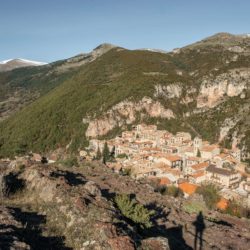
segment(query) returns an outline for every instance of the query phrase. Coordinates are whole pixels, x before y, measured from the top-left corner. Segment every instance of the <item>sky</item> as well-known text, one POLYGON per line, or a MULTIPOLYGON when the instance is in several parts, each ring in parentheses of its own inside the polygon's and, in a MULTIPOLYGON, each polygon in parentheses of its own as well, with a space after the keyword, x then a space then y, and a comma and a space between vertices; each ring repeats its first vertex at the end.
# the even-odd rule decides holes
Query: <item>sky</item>
POLYGON ((250 33, 250 0, 0 0, 0 61, 12 58, 23 58, 40 61, 50 62, 70 57, 80 53, 88 52, 102 43, 106 42, 130 49, 147 48, 163 49, 168 51, 194 42, 219 32, 226 32, 237 34, 250 33))

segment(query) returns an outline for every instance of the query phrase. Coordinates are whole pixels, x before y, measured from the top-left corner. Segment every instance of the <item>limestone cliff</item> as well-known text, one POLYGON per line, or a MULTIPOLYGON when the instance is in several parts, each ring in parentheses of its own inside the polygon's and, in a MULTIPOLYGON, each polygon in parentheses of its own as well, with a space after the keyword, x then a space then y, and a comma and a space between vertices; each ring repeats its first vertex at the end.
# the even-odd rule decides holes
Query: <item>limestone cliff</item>
POLYGON ((221 74, 214 79, 210 77, 205 77, 202 81, 197 99, 197 107, 200 108, 206 107, 207 108, 212 108, 220 103, 227 97, 232 97, 237 96, 242 94, 241 98, 244 98, 244 91, 250 84, 250 69, 246 68, 238 69, 230 70, 229 72, 221 74))
MULTIPOLYGON (((159 101, 155 101, 148 97, 144 97, 141 101, 135 102, 128 100, 123 101, 119 103, 114 106, 103 115, 99 118, 90 121, 88 127, 86 131, 86 137, 95 137, 104 135, 116 127, 120 127, 126 124, 131 124, 136 121, 136 117, 144 113, 151 117, 159 117, 169 119, 174 118, 175 116, 172 110, 165 108, 159 101)), ((88 122, 84 117, 83 121, 84 123, 88 122)))

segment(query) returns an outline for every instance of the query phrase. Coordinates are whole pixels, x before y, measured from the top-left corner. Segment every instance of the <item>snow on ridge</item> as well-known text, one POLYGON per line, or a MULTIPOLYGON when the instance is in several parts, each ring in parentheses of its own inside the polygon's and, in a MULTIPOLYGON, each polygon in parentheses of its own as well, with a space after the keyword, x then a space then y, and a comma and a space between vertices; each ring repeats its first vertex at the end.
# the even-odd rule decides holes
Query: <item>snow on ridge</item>
POLYGON ((146 48, 145 48, 141 48, 137 50, 143 50, 141 51, 145 50, 143 51, 148 51, 160 53, 167 53, 169 52, 161 49, 146 48))
POLYGON ((15 59, 7 59, 9 60, 0 61, 0 64, 5 64, 15 59))
POLYGON ((0 64, 7 64, 8 62, 15 61, 15 60, 19 61, 32 65, 39 66, 48 64, 49 63, 34 61, 26 59, 18 58, 16 59, 11 59, 5 60, 0 62, 0 64))
POLYGON ((42 65, 49 64, 45 62, 41 62, 29 60, 20 58, 16 59, 24 62, 29 63, 36 65, 42 65))

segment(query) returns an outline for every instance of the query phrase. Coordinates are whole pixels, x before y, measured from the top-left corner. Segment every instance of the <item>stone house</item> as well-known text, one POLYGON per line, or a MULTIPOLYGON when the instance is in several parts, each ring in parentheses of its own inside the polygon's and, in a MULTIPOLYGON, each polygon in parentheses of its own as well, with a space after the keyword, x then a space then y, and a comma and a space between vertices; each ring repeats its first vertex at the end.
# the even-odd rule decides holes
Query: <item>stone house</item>
POLYGON ((195 137, 193 143, 193 147, 195 156, 197 156, 198 151, 201 150, 202 146, 202 139, 199 137, 195 137))
POLYGON ((198 184, 199 184, 206 181, 207 179, 206 175, 204 170, 202 170, 197 172, 196 172, 190 175, 188 179, 191 183, 198 184))
POLYGON ((185 156, 190 157, 196 157, 197 155, 195 151, 193 146, 188 146, 184 148, 183 151, 185 155, 185 156))
POLYGON ((227 160, 229 156, 229 154, 221 153, 218 155, 217 155, 213 158, 213 162, 214 162, 216 166, 221 167, 222 167, 225 162, 227 162, 227 160))
POLYGON ((182 144, 183 142, 187 141, 191 141, 192 138, 190 133, 184 132, 177 132, 176 136, 176 140, 177 142, 182 144))
POLYGON ((205 159, 211 159, 215 157, 215 156, 220 154, 220 148, 216 145, 206 145, 208 146, 204 146, 200 149, 201 157, 205 159))
POLYGON ((172 154, 176 154, 178 151, 176 147, 167 146, 163 146, 165 147, 162 147, 162 151, 163 153, 172 154))
POLYGON ((154 125, 138 124, 136 127, 135 131, 137 132, 135 133, 141 137, 142 135, 146 137, 148 134, 149 136, 153 133, 157 131, 157 127, 158 126, 154 125))
POLYGON ((188 166, 185 168, 185 174, 187 175, 191 175, 200 171, 204 171, 210 164, 207 160, 206 162, 199 163, 194 165, 188 166))
POLYGON ((229 152, 232 157, 234 157, 234 159, 238 162, 242 161, 241 160, 241 150, 237 148, 235 148, 233 149, 229 152))
POLYGON ((149 169, 144 169, 142 170, 141 170, 135 173, 134 175, 136 179, 144 178, 147 177, 145 178, 151 177, 155 177, 157 173, 155 173, 157 172, 151 169, 147 170, 149 169))
POLYGON ((130 142, 131 142, 136 139, 136 135, 134 131, 123 131, 122 134, 122 138, 129 141, 130 142))
POLYGON ((176 155, 159 154, 152 156, 154 161, 155 162, 162 163, 166 164, 172 168, 180 168, 181 170, 182 166, 182 158, 180 156, 176 155))
POLYGON ((187 157, 186 160, 186 166, 188 167, 199 163, 203 161, 202 158, 193 156, 194 157, 187 157))
POLYGON ((206 172, 207 180, 219 185, 222 186, 229 188, 236 188, 238 187, 241 180, 241 175, 237 172, 232 170, 221 168, 219 168, 214 165, 210 165, 210 166, 206 168, 206 172))

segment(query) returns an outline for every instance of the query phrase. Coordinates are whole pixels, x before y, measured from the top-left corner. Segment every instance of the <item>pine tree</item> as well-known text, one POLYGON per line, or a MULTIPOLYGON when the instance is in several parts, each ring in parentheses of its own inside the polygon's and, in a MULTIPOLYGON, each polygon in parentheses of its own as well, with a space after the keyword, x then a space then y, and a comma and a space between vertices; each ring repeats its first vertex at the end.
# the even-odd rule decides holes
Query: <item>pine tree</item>
POLYGON ((110 153, 110 158, 114 159, 115 157, 115 147, 114 145, 110 153))
POLYGON ((197 157, 201 157, 201 153, 199 149, 198 149, 197 153, 197 157))
POLYGON ((109 149, 106 141, 104 145, 103 154, 102 153, 103 157, 103 162, 105 165, 107 161, 108 162, 110 158, 110 154, 109 149))
POLYGON ((99 146, 97 152, 96 156, 96 160, 100 160, 102 157, 102 156, 99 146))
POLYGON ((134 223, 138 225, 142 228, 150 228, 152 225, 151 218, 155 213, 155 211, 151 210, 149 210, 141 204, 137 202, 134 198, 132 198, 127 194, 117 194, 115 197, 115 202, 117 206, 123 215, 134 222, 134 223))

